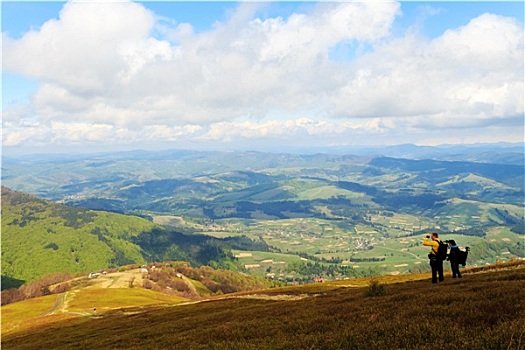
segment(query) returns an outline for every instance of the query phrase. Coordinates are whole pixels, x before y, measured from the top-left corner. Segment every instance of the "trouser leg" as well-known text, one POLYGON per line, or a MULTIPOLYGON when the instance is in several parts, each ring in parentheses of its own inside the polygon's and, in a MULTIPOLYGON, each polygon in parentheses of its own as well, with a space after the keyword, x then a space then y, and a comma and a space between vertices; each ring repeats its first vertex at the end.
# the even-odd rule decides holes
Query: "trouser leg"
POLYGON ((430 259, 430 263, 432 274, 432 283, 437 283, 437 267, 436 260, 434 259, 430 259))
POLYGON ((444 279, 443 268, 443 261, 439 259, 437 259, 437 269, 439 277, 439 280, 441 283, 444 279))
POLYGON ((451 263, 451 266, 453 274, 453 278, 457 277, 460 278, 462 277, 459 268, 459 263, 451 263))

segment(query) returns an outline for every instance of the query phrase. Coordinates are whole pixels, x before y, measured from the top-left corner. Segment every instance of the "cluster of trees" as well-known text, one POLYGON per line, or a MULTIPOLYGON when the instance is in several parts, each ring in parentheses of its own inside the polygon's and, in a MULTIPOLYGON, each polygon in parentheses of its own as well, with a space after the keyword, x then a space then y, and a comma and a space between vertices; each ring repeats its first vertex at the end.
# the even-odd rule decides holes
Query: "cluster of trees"
POLYGON ((385 261, 385 259, 384 257, 380 258, 375 257, 369 258, 360 258, 350 257, 349 261, 352 262, 376 262, 385 261))
POLYGON ((251 212, 262 212, 267 215, 276 217, 280 219, 285 219, 290 217, 289 213, 297 213, 306 216, 312 216, 311 206, 309 205, 308 201, 283 201, 260 203, 245 201, 240 201, 235 204, 235 212, 230 215, 234 217, 251 218, 251 212))
POLYGON ((241 269, 241 266, 231 252, 231 249, 248 250, 268 251, 269 248, 264 241, 256 241, 244 236, 229 237, 224 239, 217 238, 199 234, 188 235, 168 229, 157 228, 142 233, 138 236, 133 238, 133 241, 142 248, 148 261, 187 261, 194 266, 207 265, 217 268, 226 268, 236 270, 241 269))
POLYGON ((6 188, 2 187, 2 199, 8 201, 12 211, 19 215, 8 225, 17 225, 23 228, 32 221, 36 221, 40 219, 39 213, 43 213, 48 212, 50 217, 56 217, 64 219, 64 225, 75 228, 79 228, 88 223, 92 222, 96 214, 86 209, 56 204, 24 193, 10 190, 6 188))
POLYGON ((525 244, 524 244, 519 241, 518 241, 515 246, 509 245, 507 247, 508 251, 512 254, 516 256, 523 256, 525 251, 525 244))
POLYGON ((143 287, 149 289, 165 293, 179 295, 188 298, 200 298, 200 293, 217 294, 224 294, 242 291, 255 290, 272 287, 276 283, 257 277, 238 273, 222 269, 217 269, 207 266, 202 266, 198 268, 191 267, 190 263, 184 262, 170 262, 162 264, 161 268, 150 269, 147 278, 143 283, 143 287), (208 291, 195 288, 190 281, 185 281, 182 276, 201 283, 206 287, 208 291))
MULTIPOLYGON (((198 280, 199 280, 210 290, 214 293, 221 294, 232 293, 242 291, 263 289, 273 286, 274 284, 267 280, 253 276, 232 272, 233 271, 219 269, 219 271, 208 266, 202 266, 197 269, 199 276, 198 280)), ((181 273, 185 269, 180 269, 181 273)))
POLYGON ((373 201, 394 211, 399 211, 402 209, 413 208, 420 211, 431 210, 435 210, 445 205, 446 196, 430 193, 425 193, 417 195, 413 195, 405 193, 385 193, 382 194, 373 198, 373 201))
POLYGON ((505 224, 510 226, 511 227, 511 231, 521 235, 525 235, 525 220, 523 216, 519 217, 517 217, 513 215, 510 214, 508 210, 501 210, 497 208, 495 208, 495 213, 503 220, 505 224))
POLYGON ((53 217, 57 217, 61 218, 65 220, 64 225, 78 229, 87 224, 93 221, 96 215, 95 213, 82 208, 73 207, 69 206, 61 205, 52 205, 51 208, 52 208, 51 215, 53 217))
POLYGON ((333 279, 338 278, 346 278, 344 277, 352 278, 372 276, 380 275, 381 271, 379 267, 372 267, 364 269, 356 269, 350 266, 344 266, 332 264, 325 264, 317 262, 293 262, 288 264, 286 272, 306 276, 301 278, 296 278, 296 280, 306 282, 311 280, 316 277, 325 277, 333 279))
POLYGON ((17 288, 2 290, 1 295, 1 305, 4 305, 24 300, 52 294, 58 294, 67 291, 71 288, 71 280, 76 276, 68 273, 55 273, 45 276, 40 279, 21 286, 17 288))
POLYGON ((260 213, 280 219, 286 219, 292 217, 313 217, 326 218, 326 214, 318 212, 315 208, 317 206, 327 206, 336 215, 362 221, 363 215, 363 208, 367 208, 367 204, 356 205, 351 202, 351 200, 343 196, 335 196, 326 199, 304 200, 297 200, 293 201, 281 199, 281 200, 272 199, 264 202, 256 202, 243 200, 239 201, 235 201, 230 204, 226 204, 222 202, 216 203, 207 202, 202 204, 204 215, 212 220, 224 218, 252 218, 252 213, 260 213))
POLYGON ((143 280, 143 288, 149 289, 163 293, 179 295, 186 298, 195 299, 199 298, 199 294, 192 288, 181 278, 179 273, 173 268, 165 267, 164 267, 151 270, 143 280))
POLYGON ((362 185, 358 183, 345 181, 337 181, 336 180, 335 185, 340 188, 355 192, 361 192, 371 196, 376 196, 383 193, 385 192, 380 190, 372 186, 362 185))

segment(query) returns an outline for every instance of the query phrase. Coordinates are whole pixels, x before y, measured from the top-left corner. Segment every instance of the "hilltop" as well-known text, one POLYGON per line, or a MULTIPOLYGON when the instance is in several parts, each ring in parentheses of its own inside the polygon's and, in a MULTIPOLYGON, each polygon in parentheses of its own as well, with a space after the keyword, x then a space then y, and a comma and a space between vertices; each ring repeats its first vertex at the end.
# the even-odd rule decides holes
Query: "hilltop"
POLYGON ((525 322, 524 285, 525 277, 525 263, 519 261, 482 268, 466 270, 463 279, 453 281, 448 275, 443 285, 431 285, 427 274, 414 274, 402 276, 383 276, 375 278, 385 293, 374 293, 370 279, 363 278, 344 281, 254 291, 216 297, 191 302, 134 288, 113 288, 118 294, 95 293, 94 286, 79 289, 76 293, 90 293, 91 298, 77 298, 74 303, 67 294, 61 297, 49 296, 3 306, 2 347, 6 349, 33 349, 37 348, 62 349, 261 349, 437 349, 523 349, 525 322), (65 315, 56 310, 83 313, 65 315), (95 312, 92 306, 101 306, 95 312), (16 321, 23 326, 16 327, 16 321))

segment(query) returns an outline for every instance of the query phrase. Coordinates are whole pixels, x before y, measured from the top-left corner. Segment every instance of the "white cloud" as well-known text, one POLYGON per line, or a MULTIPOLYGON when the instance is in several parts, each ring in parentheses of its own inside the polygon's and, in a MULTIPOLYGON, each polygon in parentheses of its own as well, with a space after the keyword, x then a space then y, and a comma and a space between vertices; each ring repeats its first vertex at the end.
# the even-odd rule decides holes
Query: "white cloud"
POLYGON ((94 95, 107 92, 120 82, 119 76, 136 67, 136 62, 141 60, 133 55, 149 57, 154 56, 151 50, 159 50, 153 42, 146 46, 140 43, 150 43, 149 32, 154 23, 154 15, 140 5, 132 3, 72 2, 66 4, 60 14, 60 19, 47 21, 38 31, 30 31, 19 41, 5 40, 4 45, 4 65, 8 69, 55 84, 82 95, 94 95))
POLYGON ((327 59, 329 49, 340 42, 356 40, 365 41, 374 41, 387 35, 391 25, 399 9, 399 5, 395 3, 362 3, 322 4, 311 15, 301 14, 293 14, 286 20, 281 17, 264 20, 255 20, 251 22, 251 31, 246 32, 250 35, 245 39, 249 40, 252 34, 257 33, 262 36, 262 44, 257 42, 260 62, 291 60, 291 64, 300 68, 305 64, 317 63, 319 59, 327 59))
POLYGON ((186 139, 199 132, 202 128, 201 126, 195 125, 173 126, 171 127, 164 125, 152 125, 146 127, 143 131, 142 136, 147 140, 155 140, 176 141, 182 138, 186 139))
POLYGON ((329 144, 330 138, 334 139, 343 140, 348 137, 361 134, 376 135, 383 133, 386 129, 381 120, 377 118, 376 119, 344 121, 340 120, 331 121, 321 120, 315 120, 308 118, 296 118, 298 119, 276 120, 271 120, 256 122, 252 121, 220 122, 212 124, 207 130, 203 130, 196 138, 200 140, 213 141, 222 141, 233 142, 237 140, 246 141, 260 139, 271 139, 286 142, 294 138, 303 140, 310 139, 320 140, 325 139, 325 144, 329 144))
POLYGON ((472 20, 464 27, 449 30, 431 42, 415 35, 397 39, 380 46, 372 53, 361 57, 358 61, 355 74, 333 99, 333 103, 336 107, 334 115, 346 117, 391 117, 410 116, 418 119, 423 127, 428 119, 441 119, 444 127, 450 122, 468 125, 475 119, 514 117, 523 113, 523 30, 514 20, 494 15, 486 14, 472 20))
POLYGON ((136 2, 72 2, 65 5, 58 20, 50 20, 37 31, 29 32, 17 41, 3 36, 4 69, 40 80, 40 87, 32 98, 32 106, 12 106, 4 112, 4 145, 80 142, 131 143, 136 141, 225 140, 277 138, 319 139, 332 137, 342 139, 354 135, 402 135, 406 133, 423 134, 429 130, 485 126, 506 121, 514 127, 516 116, 523 116, 523 28, 514 19, 488 14, 473 19, 463 27, 451 29, 431 41, 411 31, 397 39, 390 33, 393 22, 400 13, 400 4, 392 2, 318 3, 307 13, 296 13, 286 18, 254 18, 258 4, 243 2, 227 22, 217 24, 209 31, 197 34, 189 23, 169 23, 136 2), (346 62, 335 62, 330 59, 330 49, 352 43, 367 44, 372 50, 346 62), (269 118, 276 111, 282 111, 287 120, 269 118), (152 37, 154 32, 165 38, 152 37), (37 124, 25 125, 28 120, 37 124))

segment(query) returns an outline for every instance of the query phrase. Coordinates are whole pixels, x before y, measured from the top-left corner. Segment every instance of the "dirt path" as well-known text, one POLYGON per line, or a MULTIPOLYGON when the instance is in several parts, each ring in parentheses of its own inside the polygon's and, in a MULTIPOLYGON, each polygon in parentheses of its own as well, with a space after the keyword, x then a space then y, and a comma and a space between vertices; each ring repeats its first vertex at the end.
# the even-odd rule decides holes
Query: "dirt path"
POLYGON ((65 296, 67 293, 67 292, 62 294, 58 294, 56 299, 55 302, 52 307, 41 315, 41 316, 45 316, 53 314, 57 312, 57 309, 62 308, 65 296))
MULTIPOLYGON (((110 273, 105 275, 101 274, 97 278, 93 278, 88 281, 92 284, 84 288, 96 289, 113 288, 129 288, 130 281, 133 280, 133 285, 142 285, 142 274, 139 269, 130 270, 122 272, 110 273)), ((59 313, 85 316, 86 315, 90 315, 93 313, 85 312, 73 312, 68 309, 71 301, 74 300, 80 289, 73 289, 64 293, 58 294, 55 302, 52 307, 41 315, 42 316, 57 314, 59 313)), ((188 285, 194 288, 190 281, 188 285)))
POLYGON ((78 290, 73 290, 58 295, 56 300, 52 308, 40 316, 44 316, 51 315, 61 313, 66 314, 86 316, 84 315, 90 315, 90 313, 84 312, 73 312, 68 310, 69 302, 74 299, 78 290))
POLYGON ((195 286, 193 284, 188 278, 182 275, 182 278, 183 280, 186 284, 192 291, 195 295, 198 295, 198 293, 195 286))

